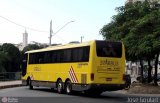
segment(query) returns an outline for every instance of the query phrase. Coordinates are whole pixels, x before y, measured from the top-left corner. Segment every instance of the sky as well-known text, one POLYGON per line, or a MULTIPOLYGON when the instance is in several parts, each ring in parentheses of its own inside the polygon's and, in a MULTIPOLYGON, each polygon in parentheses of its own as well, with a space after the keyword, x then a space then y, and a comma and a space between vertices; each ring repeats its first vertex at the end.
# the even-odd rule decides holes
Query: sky
POLYGON ((100 34, 99 32, 101 28, 112 20, 111 17, 117 13, 115 9, 115 8, 120 6, 124 6, 125 2, 125 0, 0 0, 0 43, 12 43, 17 44, 22 42, 23 40, 23 34, 26 30, 28 34, 28 43, 32 42, 30 41, 35 41, 41 43, 49 43, 50 26, 50 22, 52 19, 52 25, 53 35, 51 41, 52 39, 52 44, 62 43, 63 45, 72 41, 81 41, 81 35, 83 38, 83 42, 85 41, 96 40, 102 40, 103 38, 100 34), (57 33, 55 32, 60 31, 57 33), (70 22, 73 21, 75 22, 70 22))

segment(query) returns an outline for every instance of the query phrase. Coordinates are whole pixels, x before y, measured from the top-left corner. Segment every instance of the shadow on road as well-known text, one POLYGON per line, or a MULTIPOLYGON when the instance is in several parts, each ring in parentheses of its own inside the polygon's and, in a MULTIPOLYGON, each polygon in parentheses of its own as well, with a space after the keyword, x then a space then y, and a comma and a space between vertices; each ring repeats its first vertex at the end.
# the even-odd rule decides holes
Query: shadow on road
MULTIPOLYGON (((80 97, 87 98, 103 99, 117 99, 115 100, 121 99, 119 100, 125 99, 126 101, 126 95, 124 94, 109 92, 105 92, 98 96, 91 95, 93 96, 89 95, 84 94, 86 93, 74 91, 71 95, 68 96, 80 97)), ((57 90, 56 89, 52 89, 43 87, 36 87, 32 90, 37 91, 42 91, 51 93, 55 93, 58 94, 57 90)), ((67 97, 67 94, 64 93, 62 94, 59 95, 66 95, 67 97)), ((27 87, 26 89, 28 89, 27 87)))

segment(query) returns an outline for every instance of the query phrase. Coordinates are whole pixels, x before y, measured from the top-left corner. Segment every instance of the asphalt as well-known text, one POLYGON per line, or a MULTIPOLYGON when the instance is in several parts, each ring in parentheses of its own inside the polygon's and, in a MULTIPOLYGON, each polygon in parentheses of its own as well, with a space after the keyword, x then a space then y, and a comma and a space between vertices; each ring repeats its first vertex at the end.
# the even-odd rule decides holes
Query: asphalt
MULTIPOLYGON (((21 80, 18 80, 14 81, 2 81, 4 82, 0 81, 0 89, 9 88, 20 86, 22 86, 22 81, 21 80)), ((130 94, 126 92, 128 91, 124 90, 119 90, 117 91, 113 91, 113 93, 117 93, 121 95, 121 94, 125 94, 137 96, 151 96, 156 97, 154 96, 158 97, 156 96, 160 97, 160 94, 130 94)))

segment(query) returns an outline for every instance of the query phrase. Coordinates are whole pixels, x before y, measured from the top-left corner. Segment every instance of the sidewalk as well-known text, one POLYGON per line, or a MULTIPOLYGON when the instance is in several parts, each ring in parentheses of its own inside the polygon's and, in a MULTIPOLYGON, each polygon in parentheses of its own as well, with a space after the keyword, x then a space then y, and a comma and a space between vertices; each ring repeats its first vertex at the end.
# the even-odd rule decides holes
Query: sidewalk
POLYGON ((137 93, 128 93, 127 90, 119 90, 117 91, 112 91, 112 93, 116 93, 121 95, 121 94, 133 96, 137 96, 142 97, 140 96, 153 97, 160 97, 160 94, 151 94, 137 93))
POLYGON ((0 81, 0 89, 9 87, 20 86, 22 85, 22 81, 21 80, 18 80, 14 81, 0 81))

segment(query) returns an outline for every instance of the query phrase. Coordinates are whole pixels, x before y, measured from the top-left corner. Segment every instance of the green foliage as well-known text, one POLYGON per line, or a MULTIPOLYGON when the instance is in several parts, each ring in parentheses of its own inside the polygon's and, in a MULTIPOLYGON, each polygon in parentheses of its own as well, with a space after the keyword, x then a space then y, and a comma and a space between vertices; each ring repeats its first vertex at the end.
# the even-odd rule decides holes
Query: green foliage
POLYGON ((18 51, 20 50, 12 44, 8 43, 4 43, 1 47, 0 45, 0 72, 15 72, 20 71, 20 66, 24 52, 28 51, 29 50, 39 49, 45 47, 42 45, 34 44, 30 44, 26 47, 24 48, 22 52, 18 51))
POLYGON ((12 44, 8 43, 4 43, 2 46, 2 50, 5 52, 7 52, 12 61, 13 59, 14 61, 15 62, 20 62, 19 56, 20 58, 20 53, 19 49, 12 44))
POLYGON ((4 64, 6 61, 10 61, 10 59, 7 53, 3 51, 0 51, 0 72, 6 72, 6 70, 4 66, 4 64))
POLYGON ((28 46, 24 47, 24 49, 22 51, 23 53, 30 50, 34 50, 44 48, 44 46, 43 45, 33 44, 29 44, 28 46))
POLYGON ((140 59, 153 58, 155 54, 155 52, 158 52, 160 48, 159 46, 160 38, 160 8, 155 7, 154 5, 147 0, 144 2, 137 2, 130 5, 127 5, 115 8, 117 9, 118 14, 113 16, 112 19, 111 23, 108 24, 103 27, 100 31, 100 32, 104 39, 109 40, 114 40, 123 41, 126 47, 126 56, 128 60, 136 60, 140 59))
MULTIPOLYGON (((148 76, 151 76, 151 71, 152 67, 150 64, 151 59, 152 60, 155 60, 155 85, 156 85, 157 80, 156 78, 158 62, 158 59, 157 59, 160 53, 160 7, 157 7, 155 6, 156 2, 150 2, 150 0, 146 0, 145 2, 138 2, 131 4, 115 8, 117 9, 118 14, 113 16, 112 19, 111 23, 108 24, 103 27, 100 31, 100 32, 104 39, 109 40, 114 40, 123 41, 125 45, 126 51, 126 59, 128 60, 135 61, 140 60, 138 61, 147 60, 148 62, 149 67, 148 70, 148 76)), ((141 74, 143 78, 143 66, 141 62, 141 74)), ((150 79, 151 77, 147 78, 150 79)))
POLYGON ((0 69, 1 67, 0 72, 5 72, 3 71, 10 72, 15 72, 20 70, 20 65, 21 57, 19 49, 12 44, 8 43, 4 43, 0 48, 0 69))

